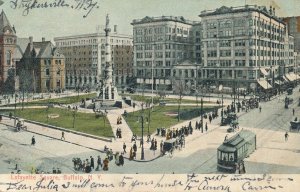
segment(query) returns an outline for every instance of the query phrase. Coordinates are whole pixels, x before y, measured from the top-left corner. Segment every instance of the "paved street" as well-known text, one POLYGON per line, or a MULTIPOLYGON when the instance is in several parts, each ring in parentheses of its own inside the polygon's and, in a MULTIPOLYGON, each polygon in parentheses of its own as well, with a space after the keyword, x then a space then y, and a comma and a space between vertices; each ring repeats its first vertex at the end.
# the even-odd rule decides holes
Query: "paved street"
MULTIPOLYGON (((292 96, 294 100, 289 109, 285 109, 283 101, 286 95, 282 95, 272 99, 270 102, 261 102, 262 112, 257 109, 250 110, 248 113, 242 112, 239 115, 240 129, 248 129, 257 133, 257 149, 249 158, 245 159, 245 164, 247 173, 300 173, 300 162, 295 160, 300 158, 300 133, 289 133, 289 139, 286 143, 284 140, 284 133, 289 130, 289 122, 297 116, 300 117, 300 107, 297 106, 299 93, 296 88, 292 96), (295 108, 295 117, 292 116, 292 108, 295 108)), ((81 146, 59 140, 60 131, 55 139, 27 132, 19 132, 17 133, 3 125, 0 125, 1 130, 0 132, 1 142, 0 173, 7 173, 13 171, 17 162, 20 165, 23 173, 30 172, 31 167, 38 167, 46 172, 58 167, 65 173, 74 173, 72 159, 73 157, 88 158, 92 155, 95 159, 100 154, 102 158, 106 155, 94 149, 101 148, 95 141, 91 141, 90 146, 81 146), (30 146, 31 136, 35 135, 37 142, 36 146, 30 146)), ((191 172, 202 173, 216 173, 216 148, 223 142, 228 126, 219 127, 220 118, 213 120, 212 124, 208 124, 208 132, 201 133, 198 129, 194 133, 186 138, 186 146, 180 151, 176 150, 172 156, 168 154, 153 161, 147 162, 138 162, 125 160, 125 165, 122 167, 115 166, 114 161, 110 162, 108 173, 187 173, 191 172)), ((199 119, 193 119, 192 125, 199 119)), ((181 128, 182 124, 175 126, 181 128)), ((158 142, 161 139, 157 137, 158 142)))

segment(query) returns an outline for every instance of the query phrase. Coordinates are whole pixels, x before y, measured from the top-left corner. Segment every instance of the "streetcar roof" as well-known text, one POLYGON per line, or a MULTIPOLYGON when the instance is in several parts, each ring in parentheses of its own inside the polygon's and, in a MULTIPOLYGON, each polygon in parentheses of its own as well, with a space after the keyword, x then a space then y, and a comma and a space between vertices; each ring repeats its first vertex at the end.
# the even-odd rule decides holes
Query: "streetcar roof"
POLYGON ((223 142, 224 143, 220 146, 218 148, 219 151, 228 152, 233 152, 237 149, 238 149, 246 143, 250 141, 256 136, 253 132, 247 130, 243 130, 241 131, 235 135, 223 142))

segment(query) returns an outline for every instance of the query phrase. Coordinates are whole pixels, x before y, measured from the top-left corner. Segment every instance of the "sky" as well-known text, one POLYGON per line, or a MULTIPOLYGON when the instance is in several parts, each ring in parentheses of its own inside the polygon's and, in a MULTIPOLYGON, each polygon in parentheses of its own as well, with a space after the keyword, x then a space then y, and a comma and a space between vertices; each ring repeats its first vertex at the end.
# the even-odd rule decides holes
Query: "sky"
POLYGON ((35 0, 2 0, 3 4, 0 7, 6 14, 9 20, 11 25, 14 25, 17 32, 18 37, 25 37, 33 36, 34 41, 39 41, 43 36, 48 40, 53 40, 54 37, 58 37, 72 35, 95 33, 98 26, 105 26, 105 15, 109 13, 111 27, 117 24, 119 33, 132 35, 132 27, 131 23, 133 19, 141 19, 147 16, 154 17, 163 16, 182 16, 189 20, 200 21, 199 13, 204 10, 213 10, 222 6, 241 6, 246 4, 251 5, 264 5, 268 7, 272 5, 276 7, 276 15, 281 16, 296 16, 300 15, 300 0, 37 0, 38 3, 62 3, 70 5, 67 7, 58 6, 60 7, 36 8, 38 4, 26 13, 26 5, 21 1, 28 1, 32 4, 35 0), (85 5, 89 3, 95 6, 85 18, 83 17, 88 12, 82 7, 76 5, 81 2, 87 2, 85 5))

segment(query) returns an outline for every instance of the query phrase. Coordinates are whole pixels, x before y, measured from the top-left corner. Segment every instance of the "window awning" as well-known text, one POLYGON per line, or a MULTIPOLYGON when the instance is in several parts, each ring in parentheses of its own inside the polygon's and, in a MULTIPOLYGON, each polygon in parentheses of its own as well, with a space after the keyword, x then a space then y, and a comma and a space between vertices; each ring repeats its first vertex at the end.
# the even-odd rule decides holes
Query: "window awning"
POLYGON ((257 79, 258 84, 264 89, 269 89, 273 87, 264 79, 257 79))
POLYGON ((264 69, 266 68, 260 68, 261 73, 266 76, 268 75, 268 72, 264 69))

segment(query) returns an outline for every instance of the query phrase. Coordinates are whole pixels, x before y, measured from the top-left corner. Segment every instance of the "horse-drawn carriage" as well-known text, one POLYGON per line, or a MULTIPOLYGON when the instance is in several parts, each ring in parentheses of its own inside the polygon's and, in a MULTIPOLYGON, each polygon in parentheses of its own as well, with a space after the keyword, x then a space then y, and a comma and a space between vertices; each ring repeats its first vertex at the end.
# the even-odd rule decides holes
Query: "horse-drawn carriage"
POLYGON ((27 130, 27 126, 25 126, 25 120, 20 118, 18 118, 17 121, 16 127, 16 131, 25 130, 27 130))
POLYGON ((225 119, 224 119, 222 124, 225 125, 231 124, 232 122, 237 120, 237 116, 236 113, 228 113, 225 119))

